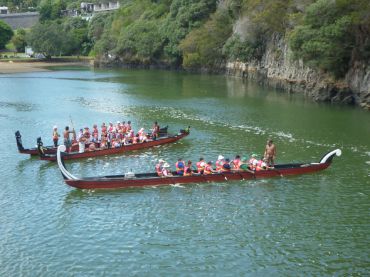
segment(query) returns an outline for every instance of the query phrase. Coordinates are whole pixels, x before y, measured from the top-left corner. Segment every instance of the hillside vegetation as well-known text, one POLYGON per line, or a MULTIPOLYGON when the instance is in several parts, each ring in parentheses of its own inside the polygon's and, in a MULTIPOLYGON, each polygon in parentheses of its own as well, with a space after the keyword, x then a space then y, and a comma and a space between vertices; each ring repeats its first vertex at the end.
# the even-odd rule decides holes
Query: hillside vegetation
MULTIPOLYGON (((328 73, 337 78, 343 77, 355 60, 368 60, 370 56, 370 2, 366 0, 223 0, 120 0, 121 8, 115 12, 97 14, 88 22, 79 18, 63 18, 60 11, 69 7, 78 7, 81 2, 57 0, 23 0, 12 1, 0 0, 0 5, 7 5, 24 9, 35 6, 40 13, 40 22, 26 36, 26 40, 38 51, 51 55, 90 54, 101 60, 107 58, 109 62, 143 65, 162 65, 192 69, 211 69, 223 68, 227 60, 244 62, 261 60, 267 44, 273 36, 283 38, 289 46, 295 59, 301 59, 308 65, 328 73)), ((24 37, 24 32, 19 33, 24 37)))
POLYGON ((291 48, 296 59, 302 58, 308 65, 330 73, 337 77, 342 77, 347 71, 353 59, 367 60, 370 56, 370 2, 366 0, 306 0, 302 1, 288 0, 228 0, 224 1, 204 0, 199 1, 165 0, 138 0, 136 1, 123 1, 121 9, 114 14, 97 16, 91 21, 89 35, 94 44, 94 50, 97 55, 109 54, 120 59, 125 63, 151 64, 160 63, 187 68, 216 68, 223 65, 228 60, 238 60, 242 61, 257 60, 261 58, 267 43, 273 35, 283 36, 291 48))

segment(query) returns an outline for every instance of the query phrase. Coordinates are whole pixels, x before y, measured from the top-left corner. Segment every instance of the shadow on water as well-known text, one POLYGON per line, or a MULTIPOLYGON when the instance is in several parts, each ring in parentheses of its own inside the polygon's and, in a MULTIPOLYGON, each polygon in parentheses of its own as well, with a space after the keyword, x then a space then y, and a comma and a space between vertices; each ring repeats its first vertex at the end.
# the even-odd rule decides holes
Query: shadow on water
POLYGON ((34 163, 38 161, 39 159, 39 157, 38 156, 34 156, 28 155, 30 156, 26 159, 19 161, 16 167, 16 168, 18 171, 19 172, 23 172, 25 168, 34 163))
POLYGON ((94 199, 105 199, 108 197, 109 199, 119 197, 124 197, 128 195, 135 194, 141 194, 144 192, 152 190, 162 189, 166 187, 152 186, 147 187, 137 188, 132 188, 112 189, 84 190, 73 188, 66 196, 64 200, 64 206, 66 207, 73 204, 77 203, 81 203, 81 201, 89 200, 94 199))
POLYGON ((18 112, 29 112, 37 110, 38 106, 39 105, 20 102, 0 102, 0 108, 10 108, 15 110, 18 112))

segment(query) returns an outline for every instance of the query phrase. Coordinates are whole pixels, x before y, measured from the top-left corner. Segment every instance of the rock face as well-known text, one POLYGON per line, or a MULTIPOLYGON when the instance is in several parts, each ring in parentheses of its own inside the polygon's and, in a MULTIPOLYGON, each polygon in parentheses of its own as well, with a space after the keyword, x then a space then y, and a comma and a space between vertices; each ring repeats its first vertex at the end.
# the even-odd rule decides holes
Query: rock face
POLYGON ((245 63, 238 61, 229 61, 226 65, 226 70, 227 74, 234 75, 249 79, 255 80, 262 84, 285 90, 291 93, 296 92, 303 93, 317 101, 322 101, 336 103, 355 104, 370 111, 370 64, 363 62, 354 62, 353 65, 342 80, 335 80, 327 74, 318 71, 308 67, 303 64, 302 60, 297 61, 292 58, 292 53, 284 39, 278 36, 274 36, 267 44, 266 50, 261 60, 245 63))

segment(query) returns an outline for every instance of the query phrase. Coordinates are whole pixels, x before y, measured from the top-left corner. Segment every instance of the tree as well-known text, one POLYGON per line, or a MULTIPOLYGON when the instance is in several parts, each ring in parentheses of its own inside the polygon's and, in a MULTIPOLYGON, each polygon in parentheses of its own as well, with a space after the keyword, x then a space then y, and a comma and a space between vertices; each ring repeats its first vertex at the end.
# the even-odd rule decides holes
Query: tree
POLYGON ((364 14, 369 14, 370 10, 370 5, 361 0, 350 0, 333 1, 319 0, 307 7, 302 25, 295 26, 289 37, 289 41, 295 57, 303 59, 307 64, 329 72, 334 74, 335 77, 343 77, 348 70, 350 65, 351 56, 356 48, 356 37, 355 26, 368 25, 367 18, 364 14))
POLYGON ((68 17, 63 23, 63 30, 65 33, 69 33, 71 38, 73 41, 72 46, 74 46, 75 47, 71 47, 70 52, 74 54, 78 54, 87 55, 89 52, 91 48, 91 43, 88 37, 88 26, 87 21, 79 17, 68 17))
POLYGON ((12 37, 13 36, 13 32, 10 26, 8 25, 4 22, 0 20, 0 49, 3 49, 5 46, 9 41, 12 37))
POLYGON ((117 49, 116 49, 118 53, 138 59, 141 61, 149 61, 154 59, 161 49, 162 45, 162 41, 158 26, 155 21, 138 21, 128 26, 130 27, 124 29, 122 36, 118 41, 117 49))
POLYGON ((70 53, 76 46, 76 42, 73 38, 69 32, 63 32, 62 26, 55 22, 51 21, 46 24, 39 23, 33 27, 30 33, 26 37, 28 44, 32 47, 35 52, 43 53, 46 57, 50 57, 54 55, 66 55, 70 53))
POLYGON ((57 19, 61 17, 61 10, 65 9, 66 7, 65 3, 60 0, 42 0, 42 1, 39 6, 40 20, 40 22, 44 22, 48 20, 53 20, 57 19))
POLYGON ((26 38, 26 31, 23 29, 18 29, 12 38, 11 41, 14 45, 18 53, 19 52, 24 52, 27 45, 26 38))
POLYGON ((226 10, 218 10, 204 25, 199 28, 192 30, 180 44, 180 48, 183 52, 184 59, 183 60, 183 66, 186 68, 192 68, 200 66, 210 68, 216 66, 222 62, 225 58, 222 52, 225 43, 232 33, 232 25, 231 19, 226 10))

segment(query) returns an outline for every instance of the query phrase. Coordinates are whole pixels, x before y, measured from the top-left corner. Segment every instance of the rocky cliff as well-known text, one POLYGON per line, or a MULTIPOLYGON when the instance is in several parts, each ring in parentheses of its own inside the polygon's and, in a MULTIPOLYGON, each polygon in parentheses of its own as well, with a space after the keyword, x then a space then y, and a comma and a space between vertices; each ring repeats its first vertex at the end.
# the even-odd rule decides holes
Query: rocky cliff
POLYGON ((256 80, 260 83, 291 92, 296 92, 303 93, 317 101, 322 101, 336 103, 354 104, 360 106, 365 109, 370 110, 370 64, 364 61, 360 62, 354 62, 344 79, 336 80, 326 73, 315 70, 304 65, 302 60, 294 60, 288 45, 282 37, 275 34, 267 44, 265 52, 261 60, 245 63, 238 61, 229 61, 226 66, 227 74, 239 76, 243 78, 256 80))

